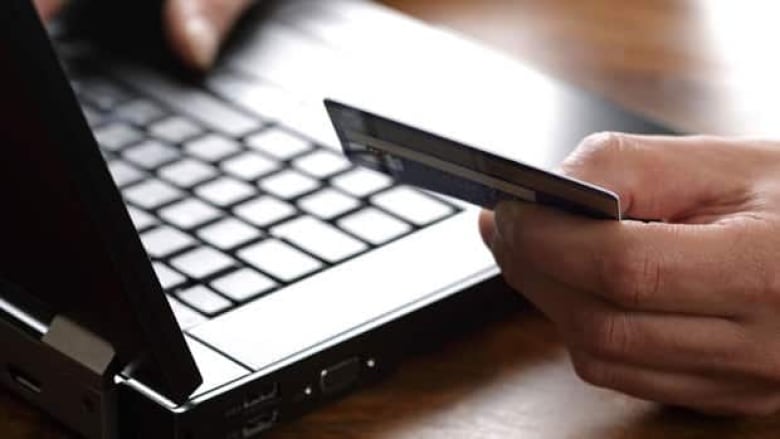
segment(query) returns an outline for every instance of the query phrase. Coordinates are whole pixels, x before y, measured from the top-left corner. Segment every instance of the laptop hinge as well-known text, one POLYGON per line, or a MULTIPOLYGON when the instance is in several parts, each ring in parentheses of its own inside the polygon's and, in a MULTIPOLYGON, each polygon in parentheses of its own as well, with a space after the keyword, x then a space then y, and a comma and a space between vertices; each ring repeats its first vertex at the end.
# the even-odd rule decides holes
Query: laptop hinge
POLYGON ((88 439, 116 439, 116 400, 114 380, 115 370, 115 352, 112 346, 98 336, 66 317, 56 316, 43 336, 36 337, 6 319, 0 318, 0 367, 6 368, 0 375, 0 381, 14 392, 43 410, 88 439))

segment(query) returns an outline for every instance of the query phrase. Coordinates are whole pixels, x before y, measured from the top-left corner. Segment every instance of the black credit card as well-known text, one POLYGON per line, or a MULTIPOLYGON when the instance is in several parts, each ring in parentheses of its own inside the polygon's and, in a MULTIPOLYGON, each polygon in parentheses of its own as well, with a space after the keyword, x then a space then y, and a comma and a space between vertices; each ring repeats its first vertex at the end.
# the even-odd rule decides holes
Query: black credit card
POLYGON ((601 219, 622 219, 618 195, 603 188, 507 159, 332 100, 326 100, 325 104, 345 154, 353 162, 389 175, 399 182, 446 195, 490 209, 503 201, 517 200, 542 204, 601 219))

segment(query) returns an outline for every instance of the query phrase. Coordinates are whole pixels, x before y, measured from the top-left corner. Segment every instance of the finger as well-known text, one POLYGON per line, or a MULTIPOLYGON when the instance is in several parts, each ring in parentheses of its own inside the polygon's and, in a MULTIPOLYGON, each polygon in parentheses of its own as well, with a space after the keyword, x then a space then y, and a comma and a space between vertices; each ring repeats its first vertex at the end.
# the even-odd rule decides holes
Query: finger
POLYGON ((687 407, 710 414, 725 415, 770 415, 780 409, 780 402, 775 389, 754 381, 720 377, 668 372, 605 361, 574 349, 571 354, 573 364, 576 372, 583 380, 596 386, 619 391, 628 395, 669 405, 687 407))
MULTIPOLYGON (((750 167, 734 166, 747 160, 739 144, 735 141, 705 137, 681 137, 641 136, 613 133, 603 133, 587 137, 562 164, 562 173, 610 189, 620 196, 622 212, 629 217, 641 219, 684 219, 692 210, 713 203, 712 209, 718 209, 720 205, 739 204, 749 195, 750 167), (730 178, 723 180, 724 172, 728 172, 730 178)), ((752 142, 742 139, 745 144, 752 142)))
POLYGON ((502 240, 519 270, 525 269, 538 271, 566 285, 595 294, 616 305, 627 309, 721 316, 733 316, 746 310, 744 296, 765 290, 768 283, 767 270, 739 254, 747 235, 737 224, 716 226, 655 223, 597 221, 534 205, 517 203, 504 203, 496 209, 495 217, 497 236, 502 240))
POLYGON ((480 234, 484 242, 488 248, 492 247, 492 244, 495 238, 496 230, 494 215, 491 211, 484 210, 480 213, 479 220, 479 226, 480 234))
POLYGON ((55 15, 60 11, 64 4, 64 0, 34 0, 34 3, 40 15, 42 20, 45 22, 49 21, 55 15))
POLYGON ((253 3, 249 0, 168 0, 165 9, 165 17, 170 44, 186 63, 197 69, 204 70, 208 69, 214 62, 221 44, 226 39, 235 23, 242 14, 253 3))
POLYGON ((521 280, 508 277, 508 282, 514 286, 518 282, 522 284, 522 294, 526 297, 556 324, 567 344, 601 359, 669 371, 696 373, 706 371, 738 372, 743 370, 746 375, 754 365, 745 363, 744 359, 760 357, 746 340, 740 325, 732 321, 718 318, 664 314, 628 312, 613 307, 597 298, 557 283, 538 273, 529 273, 521 280))

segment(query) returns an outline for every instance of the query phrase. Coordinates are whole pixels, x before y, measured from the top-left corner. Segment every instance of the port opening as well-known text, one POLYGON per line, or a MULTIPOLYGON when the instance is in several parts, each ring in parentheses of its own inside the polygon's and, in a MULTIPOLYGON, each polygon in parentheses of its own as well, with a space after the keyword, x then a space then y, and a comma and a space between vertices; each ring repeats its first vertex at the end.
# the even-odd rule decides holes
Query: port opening
POLYGON ((278 383, 270 383, 272 384, 267 384, 247 394, 244 401, 244 409, 248 409, 262 404, 266 402, 271 401, 279 397, 279 387, 278 383))
POLYGON ((357 382, 360 376, 361 366, 359 359, 354 357, 322 370, 320 376, 320 387, 322 392, 327 395, 328 394, 338 393, 348 389, 357 382))
POLYGON ((21 387, 32 393, 36 394, 40 394, 42 391, 42 387, 39 381, 31 377, 17 368, 12 366, 8 366, 7 370, 12 380, 18 384, 21 387))
POLYGON ((278 419, 278 410, 269 410, 269 411, 253 416, 246 422, 242 431, 242 436, 244 439, 248 439, 256 437, 260 434, 268 430, 275 425, 278 419))

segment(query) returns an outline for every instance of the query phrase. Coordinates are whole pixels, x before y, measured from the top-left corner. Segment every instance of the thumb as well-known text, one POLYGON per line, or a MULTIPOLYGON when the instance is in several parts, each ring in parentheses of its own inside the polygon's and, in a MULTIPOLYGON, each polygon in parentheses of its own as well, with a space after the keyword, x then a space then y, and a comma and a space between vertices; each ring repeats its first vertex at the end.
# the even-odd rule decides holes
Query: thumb
POLYGON ((749 183, 749 175, 740 175, 738 164, 744 159, 736 142, 724 139, 700 136, 642 136, 614 133, 601 133, 587 137, 562 164, 561 171, 566 175, 609 189, 619 195, 624 216, 637 219, 673 221, 693 217, 701 209, 745 191, 749 183), (723 178, 728 173, 729 179, 723 178))
POLYGON ((167 0, 165 7, 164 18, 170 43, 185 63, 199 70, 205 70, 211 67, 215 60, 222 42, 226 39, 235 23, 242 14, 251 4, 251 0, 167 0))

